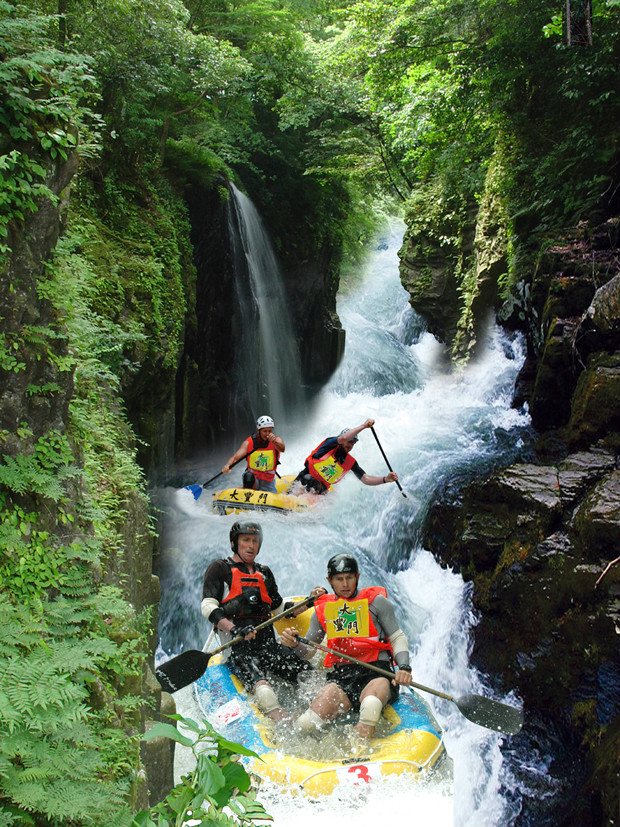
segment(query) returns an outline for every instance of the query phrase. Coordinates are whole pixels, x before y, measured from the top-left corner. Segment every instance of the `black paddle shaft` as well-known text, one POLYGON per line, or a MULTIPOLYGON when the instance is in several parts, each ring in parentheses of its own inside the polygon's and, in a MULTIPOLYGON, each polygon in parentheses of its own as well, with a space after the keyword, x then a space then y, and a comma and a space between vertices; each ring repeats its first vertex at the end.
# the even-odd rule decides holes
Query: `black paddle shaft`
MULTIPOLYGON (((390 464, 373 427, 371 425, 370 429, 373 435, 382 454, 387 466, 390 472, 394 472, 390 464)), ((403 497, 407 498, 407 496, 398 480, 396 480, 396 483, 403 496, 403 497)))
MULTIPOLYGON (((244 640, 244 636, 237 636, 211 652, 204 652, 200 650, 188 650, 178 655, 156 668, 155 675, 163 690, 170 693, 180 690, 199 679, 204 673, 211 657, 244 640)), ((314 600, 314 596, 310 595, 289 608, 256 626, 254 630, 258 631, 271 625, 277 621, 291 614, 301 606, 310 604, 314 600)))
MULTIPOLYGON (((210 479, 203 483, 201 487, 204 488, 212 482, 222 476, 224 472, 220 470, 220 472, 210 479)), ((245 459, 249 456, 247 454, 236 461, 231 465, 229 470, 234 467, 245 459)))
MULTIPOLYGON (((516 734, 521 730, 523 723, 523 711, 516 708, 483 696, 475 695, 467 695, 457 699, 443 692, 412 682, 410 685, 422 691, 432 694, 455 704, 461 713, 469 720, 481 726, 506 734, 516 734)), ((389 671, 347 655, 341 652, 310 641, 300 636, 299 641, 325 652, 334 654, 338 657, 366 668, 387 678, 391 681, 394 677, 393 673, 389 671)))
MULTIPOLYGON (((225 473, 221 470, 219 473, 202 484, 201 487, 204 488, 217 479, 225 473)), ((231 465, 229 470, 231 469, 248 457, 249 453, 237 460, 231 465)), ((276 469, 275 473, 278 478, 281 479, 280 475, 276 469)))

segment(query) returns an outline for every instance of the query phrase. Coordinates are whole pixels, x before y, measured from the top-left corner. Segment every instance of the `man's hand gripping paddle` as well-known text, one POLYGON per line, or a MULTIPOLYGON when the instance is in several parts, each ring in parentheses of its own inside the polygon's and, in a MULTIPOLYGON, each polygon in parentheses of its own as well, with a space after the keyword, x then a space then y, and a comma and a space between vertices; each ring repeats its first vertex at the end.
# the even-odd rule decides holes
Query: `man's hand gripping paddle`
MULTIPOLYGON (((177 691, 194 682, 202 676, 208 665, 210 658, 243 640, 244 636, 237 636, 213 651, 205 652, 198 650, 188 650, 178 655, 156 668, 155 674, 163 690, 170 693, 177 691)), ((254 627, 258 631, 293 613, 300 606, 309 605, 314 600, 314 596, 310 595, 282 612, 254 627)))
MULTIPOLYGON (((411 686, 454 703, 462 714, 469 720, 483 727, 506 734, 516 734, 521 730, 523 723, 523 711, 516 708, 486 697, 478 695, 467 695, 457 699, 449 695, 412 681, 411 686)), ((310 641, 300 636, 297 640, 325 652, 334 654, 338 657, 356 664, 382 675, 391 681, 394 677, 393 673, 371 664, 364 662, 333 649, 310 641)))

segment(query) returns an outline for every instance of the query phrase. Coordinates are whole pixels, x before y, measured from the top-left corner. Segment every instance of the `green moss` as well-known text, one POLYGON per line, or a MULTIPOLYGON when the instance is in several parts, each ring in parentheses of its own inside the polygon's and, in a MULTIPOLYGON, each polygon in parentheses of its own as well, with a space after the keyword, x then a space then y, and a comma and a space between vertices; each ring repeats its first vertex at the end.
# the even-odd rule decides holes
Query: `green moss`
POLYGON ((573 725, 577 731, 581 733, 582 743, 584 746, 593 747, 598 743, 600 735, 600 729, 597 717, 597 703, 596 698, 591 698, 585 700, 576 702, 573 706, 571 718, 573 725))
MULTIPOLYGON (((213 189, 217 176, 223 176, 230 180, 234 179, 234 174, 230 167, 212 150, 207 146, 201 144, 194 139, 188 138, 183 138, 179 140, 169 139, 166 143, 164 162, 166 168, 173 173, 176 181, 184 186, 197 185, 204 189, 213 189)), ((226 193, 226 199, 229 193, 223 188, 226 193)))

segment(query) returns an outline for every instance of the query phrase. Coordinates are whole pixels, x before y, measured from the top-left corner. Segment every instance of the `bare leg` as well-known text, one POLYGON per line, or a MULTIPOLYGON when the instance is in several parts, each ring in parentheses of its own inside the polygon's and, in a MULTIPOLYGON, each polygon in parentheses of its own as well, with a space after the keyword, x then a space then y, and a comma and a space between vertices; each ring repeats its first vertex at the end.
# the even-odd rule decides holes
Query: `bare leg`
POLYGON ((297 718, 294 726, 300 731, 306 733, 315 733, 319 731, 324 723, 328 722, 345 713, 351 708, 351 704, 345 693, 335 683, 329 683, 313 701, 308 709, 297 718))
MULTIPOLYGON (((383 708, 390 698, 390 686, 389 681, 385 678, 377 678, 370 681, 363 690, 360 696, 361 704, 365 698, 374 697, 378 698, 383 708)), ((354 728, 357 734, 362 738, 370 738, 374 737, 377 725, 369 722, 364 722, 360 720, 354 728)))
POLYGON ((266 680, 261 680, 255 684, 253 689, 257 705, 261 711, 277 722, 285 720, 290 720, 290 716, 280 705, 277 697, 271 685, 266 680))
POLYGON ((336 683, 328 683, 320 694, 316 697, 309 708, 325 721, 331 721, 350 710, 352 705, 349 699, 342 689, 336 683))

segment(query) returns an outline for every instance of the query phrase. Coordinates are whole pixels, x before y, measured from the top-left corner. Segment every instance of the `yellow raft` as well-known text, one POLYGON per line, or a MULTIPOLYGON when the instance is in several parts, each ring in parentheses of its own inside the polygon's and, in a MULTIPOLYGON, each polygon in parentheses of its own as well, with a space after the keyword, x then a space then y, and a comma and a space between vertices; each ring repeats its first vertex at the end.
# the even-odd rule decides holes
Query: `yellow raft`
MULTIPOLYGON (((195 697, 206 719, 230 741, 242 744, 257 753, 260 759, 242 758, 248 770, 294 792, 300 792, 311 797, 332 794, 337 787, 374 783, 387 776, 409 775, 426 779, 445 763, 449 765, 442 732, 426 702, 411 689, 403 689, 396 703, 385 707, 378 731, 382 735, 367 742, 359 742, 348 752, 341 744, 330 753, 331 744, 337 743, 328 728, 319 743, 312 737, 293 737, 287 729, 276 725, 257 708, 241 683, 222 659, 222 655, 215 655, 210 661, 206 672, 194 685, 195 697)), ((296 625, 302 635, 307 631, 312 609, 296 617, 275 623, 276 630, 296 625)))
POLYGON ((316 496, 303 494, 297 495, 288 493, 291 485, 295 478, 292 474, 276 479, 277 494, 236 487, 213 493, 212 499, 212 507, 215 512, 221 515, 240 513, 247 511, 273 511, 285 513, 302 511, 308 508, 316 496))

